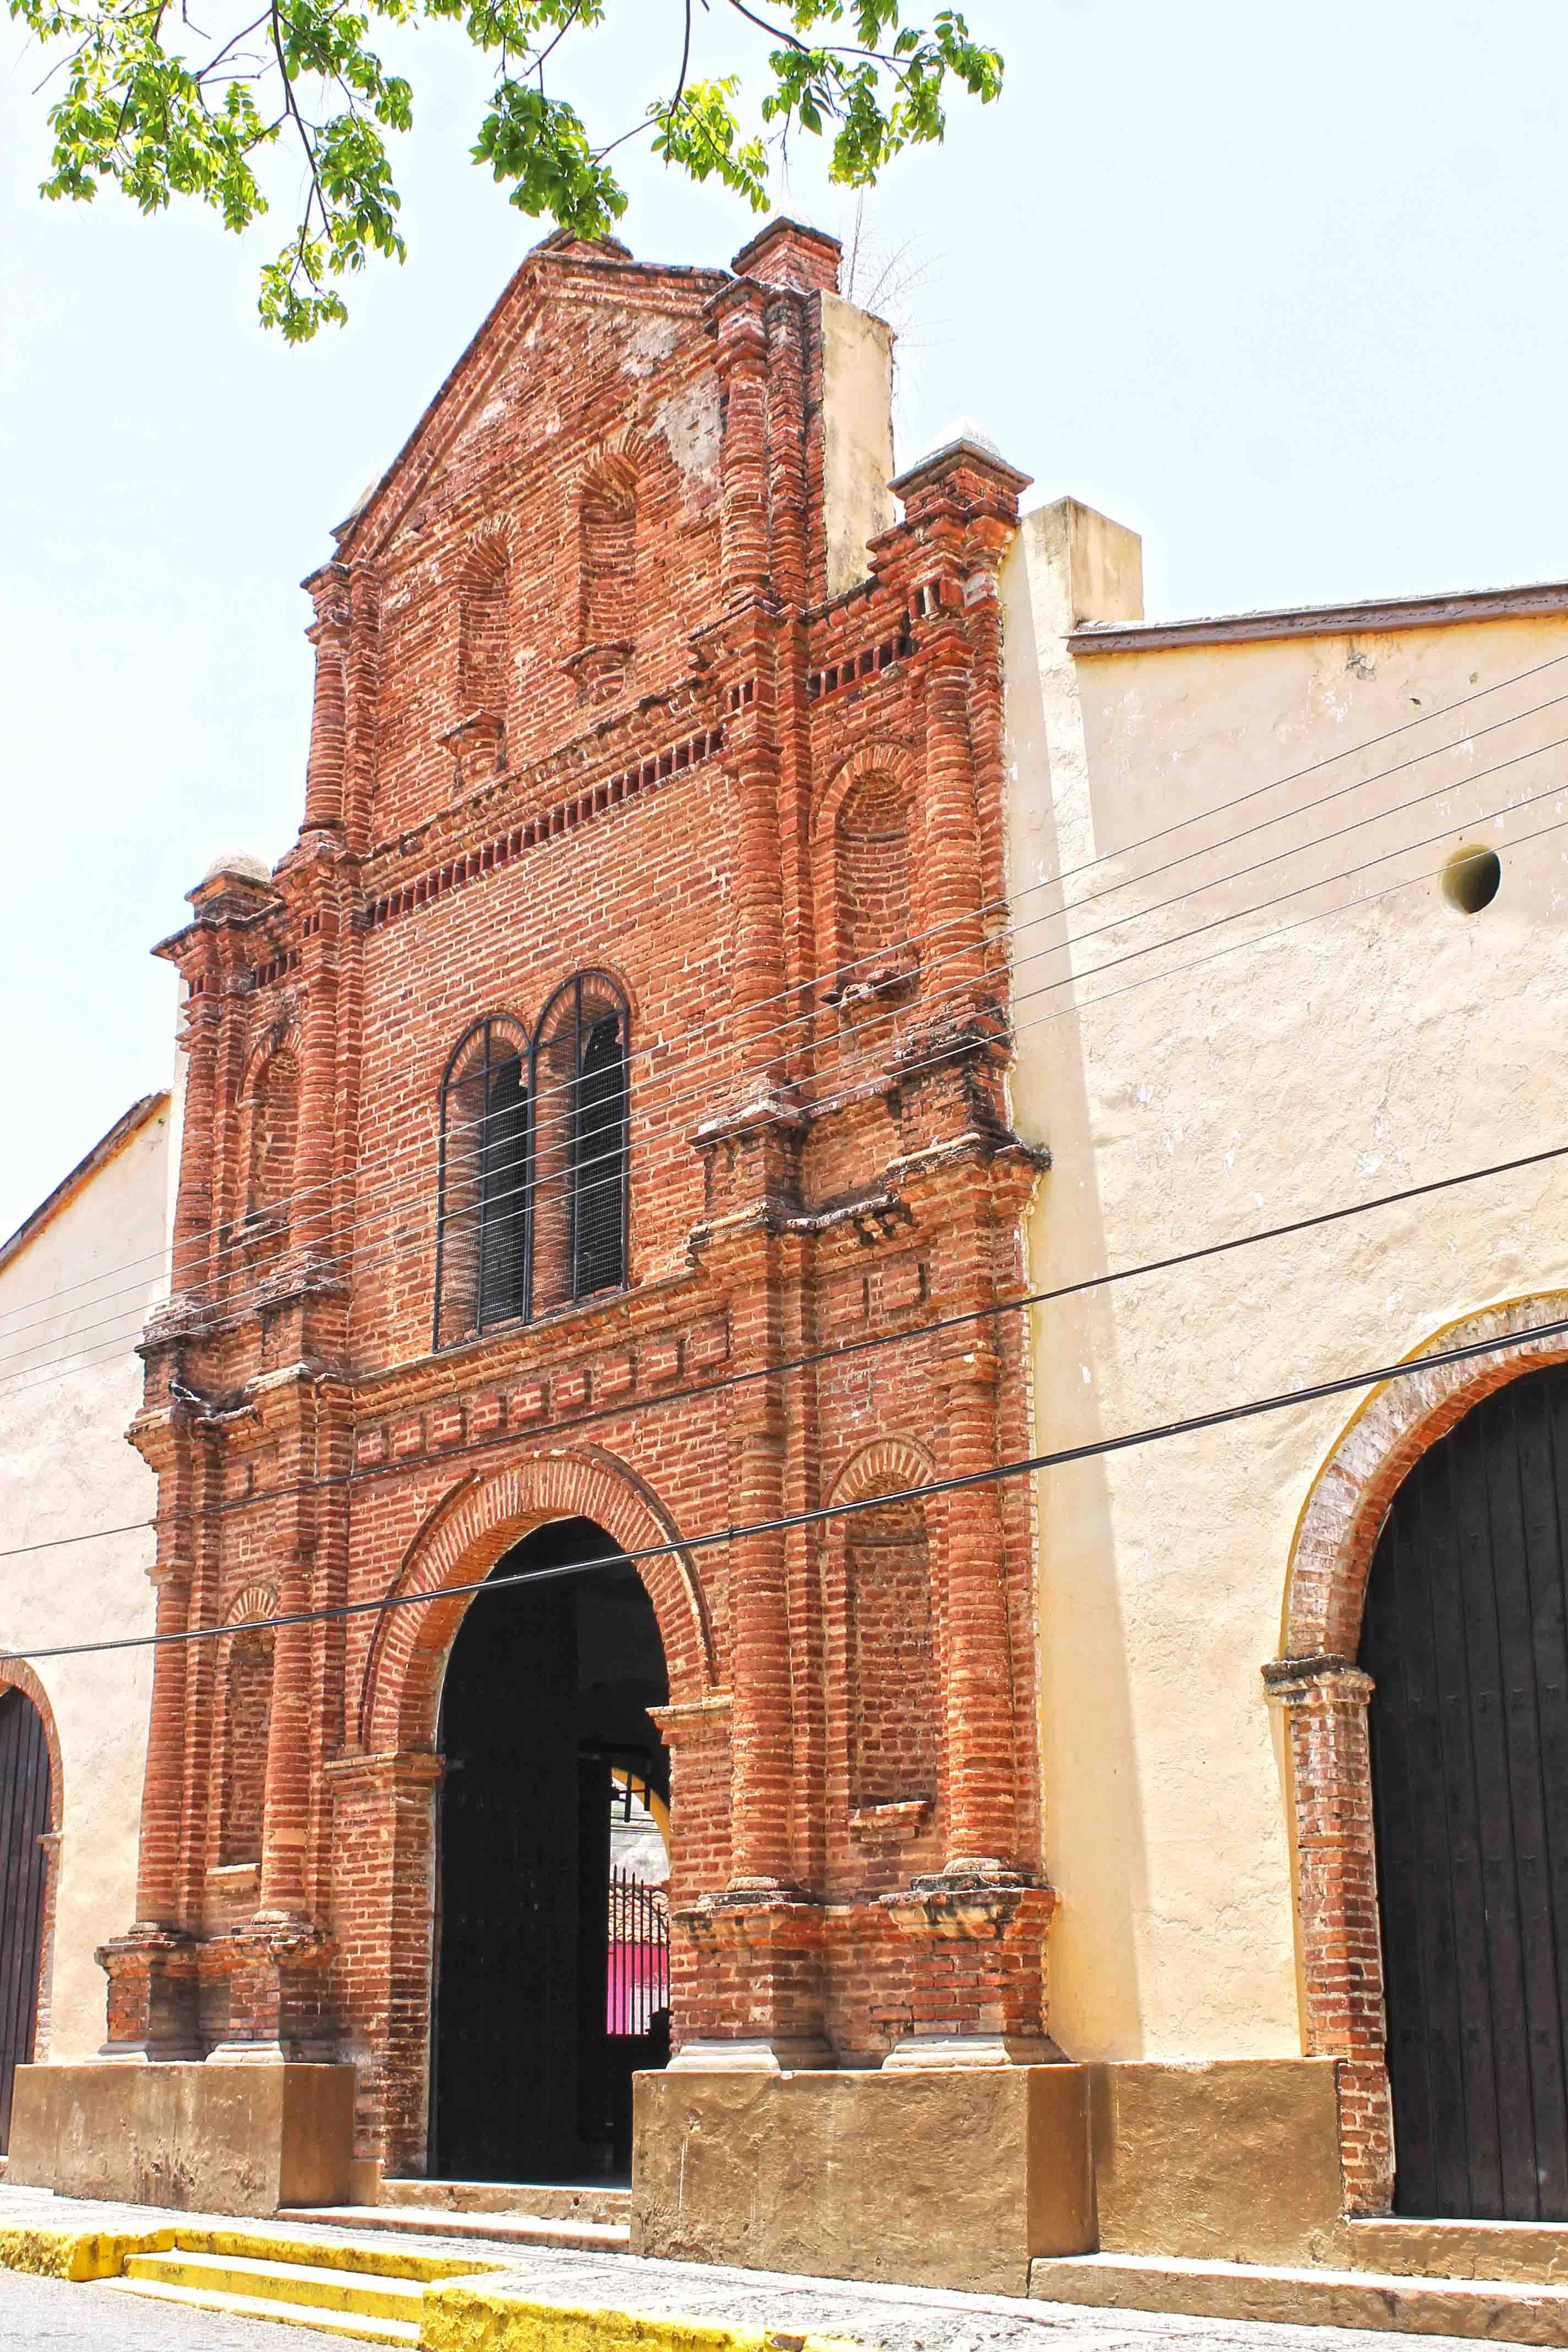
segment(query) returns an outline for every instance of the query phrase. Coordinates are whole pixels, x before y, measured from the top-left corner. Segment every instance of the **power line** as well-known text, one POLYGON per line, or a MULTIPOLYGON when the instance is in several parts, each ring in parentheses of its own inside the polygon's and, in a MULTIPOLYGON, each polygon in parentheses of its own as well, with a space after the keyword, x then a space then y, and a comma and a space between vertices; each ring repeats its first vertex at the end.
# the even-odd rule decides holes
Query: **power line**
MULTIPOLYGON (((1331 753, 1216 804, 1215 808, 1179 818, 1116 850, 1110 851, 1022 887, 1018 891, 984 904, 974 914, 949 919, 889 946, 881 946, 840 970, 856 970, 865 963, 883 962, 889 952, 921 944, 923 940, 986 917, 997 910, 1101 865, 1122 859, 1172 835, 1248 803, 1268 793, 1370 750, 1485 698, 1527 681, 1568 660, 1568 652, 1548 659, 1476 691, 1423 713, 1419 719, 1401 722, 1399 726, 1331 753)), ((1474 737, 1527 719, 1553 705, 1564 698, 1555 697, 1525 711, 1513 714, 1452 743, 1438 746, 1394 767, 1359 780, 1306 806, 1314 807, 1352 790, 1363 789, 1406 767, 1464 747, 1474 737)), ((0 1318, 27 1312, 34 1307, 47 1305, 49 1300, 108 1279, 115 1272, 126 1271, 139 1264, 163 1261, 170 1257, 172 1244, 158 1251, 147 1253, 142 1259, 133 1259, 76 1285, 63 1286, 55 1291, 0 1311, 0 1318)), ((331 1192, 345 1188, 350 1180, 342 1175, 334 1175, 315 1185, 304 1188, 276 1206, 295 1205, 312 1193, 331 1192)), ((820 970, 816 974, 805 976, 767 1000, 758 1009, 790 999, 829 975, 820 970)), ((820 1018, 819 1007, 812 1007, 752 1042, 764 1043, 769 1036, 781 1034, 806 1021, 820 1018)), ((724 1017, 717 1017, 687 1034, 681 1045, 689 1049, 693 1041, 714 1032, 721 1032, 727 1024, 724 1017)), ((659 1052, 676 1051, 669 1040, 658 1038, 627 1057, 628 1061, 648 1057, 659 1052)), ((1090 894, 1073 903, 1077 906, 1089 903, 1093 897, 1108 895, 1150 877, 1148 873, 1128 877, 1124 882, 1108 886, 1105 892, 1090 894)), ((1223 848, 1233 840, 1262 828, 1256 824, 1185 856, 1194 856, 1223 848)), ((1264 821, 1272 824, 1303 813, 1294 809, 1283 813, 1279 818, 1264 821)), ((1185 858, 1167 861, 1167 866, 1156 868, 1152 872, 1167 870, 1170 865, 1185 862, 1185 858)), ((323 1217, 331 1214, 330 1206, 320 1213, 323 1217)), ((994 937, 1007 937, 1010 927, 994 937)), ((1476 781, 1472 776, 1461 782, 1476 781)), ((209 1236, 216 1228, 208 1227, 209 1236)))
MULTIPOLYGON (((1032 1021, 1011 1024, 1005 1034, 1014 1040, 1029 1030, 1074 1013, 1088 1013, 1095 1006, 1138 989, 1176 977, 1247 948, 1265 946, 1309 924, 1342 913, 1352 912, 1432 877, 1425 869, 1421 874, 1401 879, 1380 891, 1367 892, 1329 908, 1321 909, 1286 924, 1277 925, 1258 939, 1243 939, 1202 957, 1195 957, 1168 971, 1159 972, 1035 1017, 1032 1021)), ((58 1360, 31 1366, 0 1379, 0 1393, 22 1394, 88 1369, 105 1354, 118 1351, 142 1329, 141 1317, 135 1317, 112 1337, 83 1348, 67 1345, 58 1360)), ((1115 969, 1120 963, 1134 961, 1163 947, 1180 946, 1184 940, 1199 936, 1312 889, 1327 887, 1333 877, 1321 877, 1252 908, 1243 908, 1178 935, 1173 940, 1157 942, 1092 968, 1088 974, 1068 974, 1037 990, 1016 993, 1015 1002, 1026 1002, 1086 977, 1092 979, 1099 971, 1115 969)), ((521 1196, 521 1205, 499 1222, 508 1225, 528 1216, 531 1204, 531 1184, 527 1181, 510 1193, 497 1196, 500 1200, 521 1196)), ((912 1066, 911 1069, 930 1068, 971 1050, 963 1041, 945 1047, 912 1066)), ((1504 845, 1516 847, 1563 830, 1568 818, 1539 828, 1504 845)), ((1418 842, 1378 856, 1351 872, 1363 871, 1408 849, 1426 845, 1418 842)), ((1514 813, 1542 798, 1550 798, 1558 788, 1554 786, 1513 804, 1514 813)), ((353 1264, 352 1251, 326 1264, 353 1264)), ((855 1098, 847 1093, 828 1108, 839 1108, 855 1098)), ((232 1312, 239 1302, 229 1301, 227 1309, 232 1312)), ((367 1261, 373 1265, 379 1261, 374 1255, 367 1261)), ((477 1333, 467 1336, 473 1339, 484 1335, 477 1333)), ((16 1351, 26 1355, 35 1350, 16 1351)))
POLYGON ((606 1555, 559 1568, 490 1577, 469 1582, 205 1627, 0 1654, 0 1663, 27 1662, 174 1645, 248 1632, 345 1620, 430 1602, 439 1602, 621 1565, 709 1549, 763 1535, 786 1533, 875 1510, 974 1489, 1306 1405, 1353 1391, 1568 1334, 1568 1317, 1520 1333, 1468 1342, 1404 1361, 1336 1376, 1316 1383, 983 1469, 869 1496, 606 1555))
MULTIPOLYGON (((1191 889, 1176 893, 1152 906, 1141 908, 1091 931, 1067 936, 1061 940, 1051 942, 1016 960, 1012 968, 1014 973, 1050 954, 1079 948, 1088 940, 1134 923, 1207 890, 1223 887, 1272 864, 1310 854, 1331 841, 1373 824, 1384 822, 1428 801, 1443 797, 1458 787, 1442 784, 1427 793, 1415 795, 1391 809, 1380 810, 1304 843, 1294 845, 1226 875, 1194 883, 1191 889)), ((1091 977, 1097 971, 1114 968, 1114 964, 1160 951, 1160 948, 1180 945, 1184 939, 1201 935, 1204 931, 1244 919, 1247 914, 1258 912, 1317 887, 1324 887, 1328 877, 1320 877, 1247 909, 1237 909, 1180 935, 1173 940, 1156 941, 1131 951, 1125 956, 1090 968, 1087 974, 1070 973, 1039 989, 1013 993, 1014 1003, 1027 1002, 1056 988, 1069 985, 1076 978, 1091 977)), ((517 1218, 525 1215, 535 1199, 547 1197, 552 1187, 565 1188, 582 1181, 583 1164, 579 1163, 542 1181, 531 1172, 521 1184, 476 1205, 471 1211, 449 1213, 450 1220, 460 1233, 465 1217, 474 1220, 488 1231, 493 1221, 491 1213, 498 1202, 522 1195, 522 1206, 516 1213, 517 1218)), ((1535 746, 1473 772, 1461 781, 1468 786, 1568 743, 1568 737, 1535 746)), ((1027 924, 1015 928, 1019 930, 1035 928, 1040 922, 1056 919, 1058 914, 1064 919, 1080 906, 1152 877, 1147 873, 1113 886, 1109 891, 1090 893, 1047 915, 1031 919, 1027 924)), ((383 1209, 362 1216, 357 1214, 347 1222, 345 1232, 348 1236, 400 1213, 395 1198, 383 1209)), ((230 1294, 223 1302, 226 1312, 232 1314, 241 1309, 248 1302, 266 1295, 265 1277, 237 1294, 230 1294)), ((1401 853, 1402 849, 1424 847, 1445 835, 1450 828, 1445 827, 1442 832, 1399 846, 1349 870, 1353 875, 1401 853)), ((127 1328, 141 1328, 142 1314, 121 1309, 118 1314, 102 1318, 100 1324, 82 1327, 87 1331, 111 1324, 124 1324, 127 1328)), ((317 1261, 319 1272, 352 1264, 356 1254, 352 1243, 332 1255, 317 1261)), ((1362 789, 1363 784, 1380 781, 1399 771, 1393 768, 1353 786, 1342 788, 1309 806, 1321 806, 1327 801, 1342 797, 1345 791, 1362 789)), ((940 1010, 949 999, 940 994, 934 999, 921 999, 921 1012, 925 1019, 940 1010)), ((10 1360, 35 1354, 48 1343, 40 1341, 32 1346, 5 1351, 10 1360)), ((1536 800, 1550 796, 1551 787, 1546 793, 1531 795, 1511 804, 1510 814, 1533 804, 1536 800)), ((664 1112, 695 1097, 689 1089, 686 1095, 664 1098, 659 1107, 664 1112)), ((16 1339, 25 1331, 54 1319, 42 1318, 40 1325, 18 1327, 6 1333, 0 1333, 0 1338, 16 1339)), ((391 1190, 395 1193, 412 1190, 416 1179, 401 1177, 391 1190)), ((1228 839, 1237 839, 1281 821, 1273 817, 1228 839)), ((481 1130, 489 1124, 490 1116, 488 1112, 479 1119, 464 1123, 481 1130)), ((950 1056, 945 1047, 925 1064, 913 1066, 931 1066, 950 1056)), ((831 1108, 854 1097, 842 1095, 816 1107, 831 1108)), ((1533 716, 1552 705, 1543 703, 1519 717, 1533 716)), ((859 1056, 862 1066, 878 1060, 868 1053, 859 1056)), ((70 1345, 66 1353, 74 1356, 90 1352, 70 1345)), ((469 1156, 476 1160, 481 1158, 484 1148, 482 1144, 469 1156)), ((37 1364, 26 1368, 28 1371, 42 1372, 47 1367, 37 1364)), ((1202 854, 1195 851, 1168 864, 1186 863, 1186 856, 1202 854)), ((567 1113, 552 1124, 562 1125, 573 1116, 567 1113)), ((620 1150, 618 1146, 605 1160, 618 1160, 620 1150)), ((1287 814, 1294 817, 1308 812, 1294 809, 1287 814)), ((1404 767, 1420 763, 1417 759, 1402 763, 1404 767)), ((270 1204, 276 1212, 287 1204, 281 1202, 270 1204)), ((503 1225, 517 1221, 510 1216, 500 1221, 503 1225)), ((1228 845, 1228 841, 1211 845, 1216 849, 1228 845)), ((835 1073, 835 1083, 841 1085, 841 1073, 835 1073)), ((531 1143, 536 1148, 538 1132, 536 1129, 531 1143)), ((1013 1034, 1017 1029, 1030 1024, 1013 1024, 1013 1034)), ((143 1285, 134 1286, 140 1297, 143 1285)), ((1514 723, 1507 719, 1499 725, 1514 723)), ((570 1087, 557 1090, 570 1092, 570 1087)), ((6 1356, 0 1356, 0 1362, 6 1360, 6 1356)), ((296 1238, 293 1246, 301 1246, 296 1238)), ((1154 868, 1155 873, 1168 868, 1154 868)), ((69 1335, 74 1339, 81 1334, 69 1335)))
MULTIPOLYGON (((1487 1180, 1568 1158, 1568 1143, 1444 1177, 1214 1243, 934 1319, 895 1332, 881 1332, 647 1397, 601 1408, 551 1425, 550 1437, 566 1436, 606 1420, 706 1399, 732 1390, 998 1318, 1158 1273, 1163 1273, 1487 1180)), ((227 1500, 183 1516, 198 1521, 303 1495, 429 1469, 427 1460, 339 1473, 227 1500)), ((155 1518, 0 1549, 0 1559, 13 1558, 155 1528, 155 1518)), ((442 1450, 442 1462, 518 1445, 518 1433, 505 1432, 442 1450)))
MULTIPOLYGON (((1185 940, 1203 936, 1352 876, 1445 838, 1451 828, 1445 825, 1438 833, 1398 845, 1337 876, 1320 876, 1269 898, 1209 919, 1169 939, 1153 941, 1079 971, 1071 971, 1032 990, 1012 991, 1012 1003, 1022 1004, 1118 968, 1121 964, 1183 945, 1185 940)), ((119 1327, 111 1338, 84 1347, 74 1343, 80 1335, 62 1336, 59 1357, 23 1367, 19 1372, 0 1376, 0 1392, 20 1393, 85 1369, 103 1354, 116 1350, 142 1329, 142 1318, 140 1311, 121 1310, 120 1314, 103 1318, 103 1324, 83 1326, 85 1331, 114 1325, 119 1327)), ((547 1198, 552 1188, 581 1181, 584 1170, 598 1165, 616 1166, 620 1160, 621 1146, 612 1151, 541 1181, 531 1174, 517 1185, 467 1212, 447 1212, 440 1229, 445 1232, 450 1223, 461 1232, 465 1218, 478 1220, 483 1231, 500 1230, 526 1220, 539 1198, 547 1198), (517 1200, 520 1205, 499 1219, 492 1216, 493 1209, 510 1200, 517 1200)), ((1090 997, 1057 1013, 1040 1015, 1029 1022, 1011 1022, 997 1033, 998 1042, 1014 1041, 1032 1028, 1071 1011, 1089 1011, 1094 1004, 1129 992, 1124 987, 1090 997)), ((1114 929, 1203 890, 1221 887, 1279 859, 1271 857, 1217 879, 1195 886, 1193 892, 1184 894, 1100 929, 1114 929)), ((318 1273, 336 1267, 373 1266, 384 1258, 382 1251, 366 1255, 359 1245, 352 1244, 333 1256, 315 1261, 318 1273)), ((906 1076, 936 1066, 971 1049, 973 1042, 961 1040, 938 1049, 909 1066, 906 1076)), ((1375 902, 1389 891, 1363 893, 1357 898, 1304 918, 1301 921, 1316 921, 1375 902)), ((1080 945, 1084 939, 1100 935, 1093 932, 1056 942, 1017 960, 1015 971, 1049 954, 1080 945)), ((1466 780, 1472 782, 1561 745, 1550 743, 1513 756, 1466 780)), ((267 1296, 264 1281, 252 1289, 226 1297, 220 1310, 231 1315, 243 1310, 250 1300, 267 1296)), ((1442 795, 1452 787, 1442 787, 1433 793, 1419 795, 1397 808, 1339 829, 1340 833, 1359 829, 1363 824, 1403 813, 1403 809, 1442 795)), ((1557 793, 1561 788, 1554 784, 1511 803, 1506 814, 1511 816, 1557 793)), ((1276 926, 1259 939, 1237 942, 1237 946, 1263 946, 1301 926, 1298 923, 1276 926)), ((1161 972, 1133 985, 1153 984, 1217 958, 1194 958, 1170 973, 1161 972)), ((819 1112, 839 1108, 856 1098, 853 1087, 813 1107, 819 1112)), ((0 1363, 37 1353, 48 1343, 41 1341, 0 1356, 0 1363)), ((1556 824, 1540 828, 1504 845, 1516 847, 1560 829, 1556 824)), ((1339 835, 1334 834, 1295 847, 1280 856, 1304 855, 1339 835)), ((1390 886, 1399 890, 1432 877, 1426 871, 1390 886)), ((420 1225, 428 1223, 434 1208, 428 1200, 416 1213, 420 1225)), ((642 1171, 644 1182, 661 1165, 668 1164, 668 1150, 662 1158, 642 1171)), ((1222 955, 1235 950, 1220 950, 1222 955)))

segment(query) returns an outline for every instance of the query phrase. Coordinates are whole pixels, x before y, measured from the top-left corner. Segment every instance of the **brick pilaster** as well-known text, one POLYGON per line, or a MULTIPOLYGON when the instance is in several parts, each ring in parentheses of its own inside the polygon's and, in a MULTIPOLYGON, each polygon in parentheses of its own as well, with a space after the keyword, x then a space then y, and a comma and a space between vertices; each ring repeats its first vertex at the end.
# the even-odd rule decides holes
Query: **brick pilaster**
MULTIPOLYGON (((181 1044, 186 1056, 182 1147, 172 1234, 172 1291, 175 1299, 200 1291, 207 1282, 214 1240, 215 1153, 221 1012, 216 997, 203 991, 188 994, 183 1010, 181 1044)), ((205 961, 184 974, 188 992, 208 975, 205 961)))
POLYGON ((944 1019, 956 1023, 971 1009, 970 993, 984 977, 983 886, 969 728, 970 648, 957 616, 945 615, 932 626, 925 653, 926 766, 922 855, 925 919, 931 935, 922 949, 936 969, 936 990, 944 1000, 944 1019))
POLYGON ((191 1577, 188 1562, 163 1559, 150 1572, 156 1590, 155 1633, 164 1638, 154 1651, 152 1699, 142 1809, 137 1899, 138 1923, 172 1929, 181 1925, 178 1904, 179 1868, 184 1810, 186 1682, 194 1645, 174 1638, 186 1631, 191 1577))
POLYGON ((343 567, 331 564, 306 583, 315 602, 316 616, 307 634, 316 652, 314 694, 302 832, 343 830, 347 743, 347 664, 349 643, 349 607, 343 567))
MULTIPOLYGON (((261 1916, 296 1917, 305 1912, 307 1854, 312 1756, 310 1688, 311 1630, 308 1624, 279 1624, 274 1636, 273 1675, 266 1769, 258 1906, 261 1916)), ((307 1565, 297 1561, 279 1575, 278 1588, 280 1616, 310 1607, 311 1583, 307 1565)))
POLYGON ((737 278, 709 305, 718 336, 717 365, 725 410, 721 462, 722 554, 721 579, 725 602, 731 604, 762 587, 767 579, 769 556, 767 414, 768 357, 762 289, 751 280, 737 278))
POLYGON ((1391 2209, 1394 2159, 1367 1717, 1373 1682, 1347 1657, 1328 1655, 1272 1662, 1262 1670, 1269 1703, 1281 1708, 1285 1726, 1304 2004, 1303 2040, 1307 2054, 1337 2057, 1342 2166, 1347 2208, 1352 2212, 1377 2214, 1391 2209))

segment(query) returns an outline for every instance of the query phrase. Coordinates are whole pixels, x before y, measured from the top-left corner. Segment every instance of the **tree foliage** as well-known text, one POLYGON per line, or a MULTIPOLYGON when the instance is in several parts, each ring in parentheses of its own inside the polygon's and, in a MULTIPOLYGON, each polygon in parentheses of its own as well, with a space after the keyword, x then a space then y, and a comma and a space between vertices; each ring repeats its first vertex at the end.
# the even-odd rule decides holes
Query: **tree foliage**
POLYGON ((110 182, 149 215, 191 196, 240 232, 268 209, 268 158, 294 147, 303 168, 297 221, 283 250, 262 268, 259 314, 293 343, 347 316, 342 284, 374 253, 401 259, 405 248, 387 137, 413 123, 414 89, 372 46, 390 29, 449 19, 492 66, 494 79, 472 149, 520 209, 587 238, 604 235, 627 206, 612 157, 641 131, 668 163, 699 181, 718 180, 760 212, 767 208, 770 165, 797 131, 831 140, 830 177, 852 188, 868 187, 900 149, 942 139, 949 83, 986 102, 1001 89, 1002 58, 973 37, 956 7, 938 6, 928 26, 906 22, 910 0, 7 0, 10 10, 55 56, 47 118, 55 140, 45 195, 87 201, 110 182), (595 33, 607 40, 633 9, 669 8, 670 79, 632 127, 601 138, 552 83, 595 33), (742 123, 740 76, 705 77, 697 69, 694 36, 717 16, 759 44, 766 61, 752 125, 742 123))

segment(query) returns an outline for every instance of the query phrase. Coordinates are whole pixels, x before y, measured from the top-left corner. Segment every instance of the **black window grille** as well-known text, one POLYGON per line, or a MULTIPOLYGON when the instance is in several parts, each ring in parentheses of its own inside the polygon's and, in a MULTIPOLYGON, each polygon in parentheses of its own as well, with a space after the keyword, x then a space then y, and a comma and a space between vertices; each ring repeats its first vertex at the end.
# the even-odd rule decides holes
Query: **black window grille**
POLYGON ((535 1034, 531 1066, 538 1123, 534 1160, 531 1306, 537 1313, 621 1286, 626 1281, 628 1169, 627 1011, 618 988, 601 973, 578 973, 551 999, 535 1034))
POLYGON ((447 1345, 527 1313, 530 1237, 530 1142, 529 1041, 522 1024, 501 1015, 481 1022, 458 1045, 442 1087, 436 1328, 437 1346, 447 1345))
POLYGON ((627 1008, 618 987, 604 975, 589 971, 574 976, 551 999, 531 1043, 524 1025, 506 1015, 489 1016, 465 1037, 449 1063, 441 1091, 436 1345, 449 1346, 500 1324, 620 1287, 626 1280, 628 1151, 627 1008))

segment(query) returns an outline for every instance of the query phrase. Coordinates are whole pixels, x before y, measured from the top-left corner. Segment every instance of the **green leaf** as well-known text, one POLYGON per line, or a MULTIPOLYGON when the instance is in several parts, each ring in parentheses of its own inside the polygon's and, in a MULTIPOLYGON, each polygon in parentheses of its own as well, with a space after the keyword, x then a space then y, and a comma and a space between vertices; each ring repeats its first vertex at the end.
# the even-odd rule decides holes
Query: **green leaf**
MULTIPOLYGON (((90 202, 107 181, 147 215, 189 198, 216 213, 226 229, 243 234, 269 205, 261 173, 279 165, 279 189, 302 182, 294 236, 261 273, 259 315, 293 344, 347 317, 340 283, 374 256, 401 261, 405 250, 388 136, 411 128, 416 100, 412 79, 389 70, 368 37, 372 24, 458 26, 468 44, 500 65, 472 151, 521 210, 589 238, 605 235, 627 208, 610 155, 630 131, 624 124, 587 123, 549 85, 562 53, 586 58, 648 0, 276 0, 258 21, 247 0, 204 0, 199 28, 185 0, 6 0, 9 14, 47 54, 52 152, 40 193, 52 201, 90 202)), ((1002 58, 973 37, 959 8, 940 5, 927 25, 907 20, 905 0, 705 0, 698 32, 719 21, 749 45, 751 76, 689 74, 679 10, 673 11, 669 87, 648 100, 643 129, 664 163, 700 182, 717 180, 757 212, 767 208, 770 163, 795 131, 831 140, 829 176, 845 185, 870 186, 902 148, 942 141, 949 83, 987 104, 1002 90, 1002 58), (746 130, 742 103, 749 88, 761 131, 746 130)))

